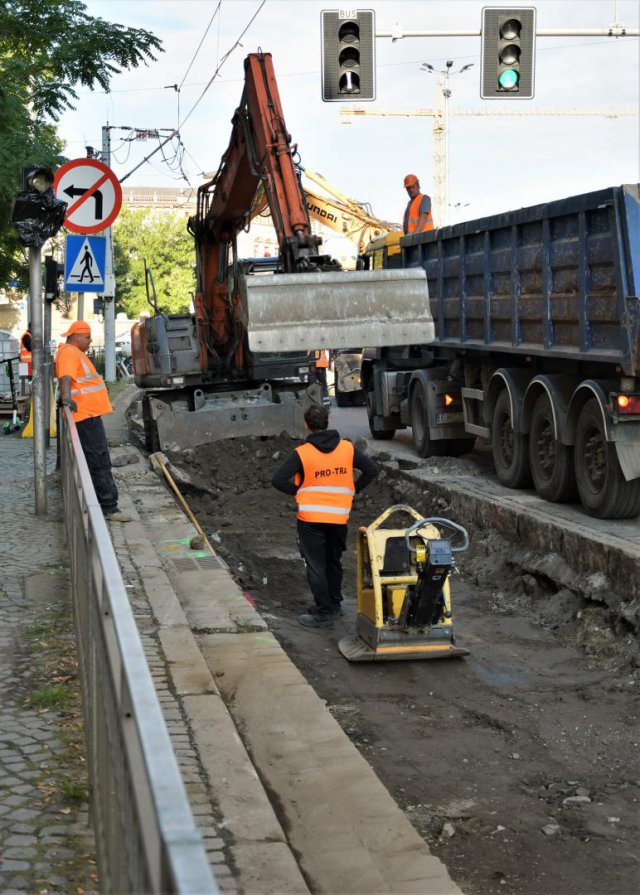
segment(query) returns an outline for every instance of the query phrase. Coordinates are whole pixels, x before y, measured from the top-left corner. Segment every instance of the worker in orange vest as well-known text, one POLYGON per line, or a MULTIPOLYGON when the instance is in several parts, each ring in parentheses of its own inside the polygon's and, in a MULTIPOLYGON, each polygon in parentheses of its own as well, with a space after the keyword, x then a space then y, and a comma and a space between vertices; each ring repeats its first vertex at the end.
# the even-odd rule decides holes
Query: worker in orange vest
POLYGON ((304 418, 309 434, 305 442, 294 450, 273 474, 272 485, 283 493, 295 496, 297 507, 297 533, 299 550, 306 566, 307 579, 314 598, 314 605, 297 619, 301 624, 310 627, 331 627, 335 619, 342 614, 342 585, 343 573, 341 557, 346 547, 347 527, 354 494, 359 493, 376 477, 378 470, 374 461, 347 440, 341 438, 336 430, 328 429, 329 411, 327 407, 314 404, 305 411, 304 418), (359 478, 354 479, 354 470, 360 470, 359 478))
POLYGON ((431 211, 431 200, 429 196, 421 193, 418 178, 413 174, 408 174, 404 179, 404 183, 409 199, 404 215, 403 230, 405 234, 424 232, 435 229, 431 211))
POLYGON ((84 321, 75 321, 62 335, 68 338, 59 348, 56 357, 56 373, 59 384, 59 403, 70 408, 72 417, 75 423, 97 497, 106 519, 119 522, 129 522, 132 518, 118 509, 118 490, 111 471, 111 460, 102 416, 113 411, 104 381, 86 354, 91 342, 91 332, 89 324, 84 321))
POLYGON ((311 381, 317 382, 321 386, 323 398, 328 398, 327 370, 329 366, 329 352, 323 349, 309 352, 312 357, 314 367, 312 374, 311 381))
POLYGON ((32 336, 30 331, 31 327, 31 322, 29 321, 27 329, 22 335, 20 339, 20 344, 19 359, 20 363, 27 364, 28 372, 27 374, 29 378, 32 376, 32 336))

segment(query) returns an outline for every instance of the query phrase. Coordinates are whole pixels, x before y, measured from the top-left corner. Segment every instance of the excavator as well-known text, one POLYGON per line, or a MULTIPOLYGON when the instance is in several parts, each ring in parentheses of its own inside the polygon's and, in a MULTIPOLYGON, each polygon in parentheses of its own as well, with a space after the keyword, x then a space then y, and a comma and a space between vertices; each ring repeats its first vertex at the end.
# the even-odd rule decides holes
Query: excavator
POLYGON ((320 251, 321 237, 312 234, 308 208, 293 157, 292 139, 286 126, 270 53, 250 53, 244 61, 245 81, 240 103, 233 116, 230 142, 212 179, 198 188, 196 212, 187 225, 195 241, 196 283, 193 314, 166 315, 156 306, 154 316, 133 325, 131 342, 135 382, 142 391, 142 413, 147 449, 180 450, 223 438, 248 435, 303 434, 303 414, 308 403, 321 401, 318 386, 309 386, 308 349, 337 349, 355 345, 379 346, 434 338, 434 326, 425 300, 426 280, 423 270, 343 271, 334 259, 320 251), (236 237, 248 224, 258 188, 264 191, 276 232, 279 251, 274 273, 246 266, 238 257, 236 237))

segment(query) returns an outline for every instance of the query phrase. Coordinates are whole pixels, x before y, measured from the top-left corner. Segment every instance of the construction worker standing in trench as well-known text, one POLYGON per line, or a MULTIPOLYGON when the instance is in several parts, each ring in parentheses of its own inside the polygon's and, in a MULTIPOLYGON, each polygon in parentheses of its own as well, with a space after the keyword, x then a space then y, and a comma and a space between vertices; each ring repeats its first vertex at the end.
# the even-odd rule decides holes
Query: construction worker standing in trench
POLYGON ((75 321, 63 335, 67 337, 67 341, 59 347, 56 357, 56 373, 59 383, 59 404, 70 407, 97 497, 106 519, 110 521, 129 522, 132 518, 118 509, 118 490, 111 471, 111 460, 102 416, 113 411, 103 378, 98 374, 86 353, 91 343, 91 332, 89 324, 84 321, 75 321))
POLYGON ((309 434, 305 442, 294 450, 275 472, 272 478, 272 486, 286 494, 295 495, 297 506, 297 532, 299 549, 306 566, 308 583, 315 600, 315 605, 297 619, 301 624, 310 627, 331 627, 335 619, 342 614, 342 583, 343 573, 341 557, 346 547, 347 525, 354 495, 360 492, 378 475, 377 465, 349 441, 341 438, 336 430, 328 429, 329 411, 326 406, 311 405, 305 412, 304 419, 309 434), (354 470, 360 470, 360 476, 354 482, 354 470))
POLYGON ((405 211, 403 225, 403 233, 408 234, 430 231, 434 229, 434 225, 431 210, 431 200, 429 196, 421 193, 418 178, 413 174, 407 174, 404 179, 404 185, 409 197, 409 201, 405 211))

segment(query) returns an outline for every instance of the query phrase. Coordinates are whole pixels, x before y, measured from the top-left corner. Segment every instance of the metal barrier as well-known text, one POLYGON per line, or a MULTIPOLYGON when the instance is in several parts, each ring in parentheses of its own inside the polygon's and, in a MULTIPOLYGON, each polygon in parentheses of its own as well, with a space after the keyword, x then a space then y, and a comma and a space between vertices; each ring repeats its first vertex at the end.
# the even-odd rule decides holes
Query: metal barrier
POLYGON ((59 428, 65 520, 70 559, 73 599, 82 686, 92 820, 95 833, 101 892, 115 895, 169 893, 184 895, 214 895, 218 892, 199 833, 196 828, 106 524, 93 487, 75 425, 68 408, 63 408, 59 428))

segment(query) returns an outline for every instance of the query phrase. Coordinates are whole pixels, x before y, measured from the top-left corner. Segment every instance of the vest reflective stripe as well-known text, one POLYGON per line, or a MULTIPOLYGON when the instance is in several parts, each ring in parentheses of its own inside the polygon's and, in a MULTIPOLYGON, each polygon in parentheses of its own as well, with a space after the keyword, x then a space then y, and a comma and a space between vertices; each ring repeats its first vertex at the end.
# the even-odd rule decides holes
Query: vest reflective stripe
MULTIPOLYGON (((342 517, 339 522, 347 522, 350 514, 350 509, 331 508, 322 505, 306 504, 299 504, 299 509, 298 518, 301 518, 299 513, 319 513, 325 515, 330 514, 342 517)), ((324 519, 320 521, 328 521, 324 519)))
POLYGON ((355 489, 353 474, 354 447, 349 441, 341 440, 334 450, 326 454, 307 442, 296 449, 303 467, 302 484, 296 493, 297 519, 308 522, 327 522, 335 524, 346 524, 349 518, 355 489))
MULTIPOLYGON (((411 202, 408 210, 407 219, 407 233, 418 232, 417 228, 420 217, 420 205, 425 195, 419 193, 411 202)), ((429 212, 426 223, 420 232, 425 232, 435 229, 431 212, 429 212)))
POLYGON ((112 412, 112 408, 104 380, 97 372, 92 363, 81 350, 72 344, 66 343, 59 347, 56 359, 56 371, 59 378, 69 375, 72 380, 71 394, 76 402, 78 410, 72 413, 73 418, 77 423, 88 418, 99 416, 112 412), (64 366, 59 362, 64 355, 64 366))

